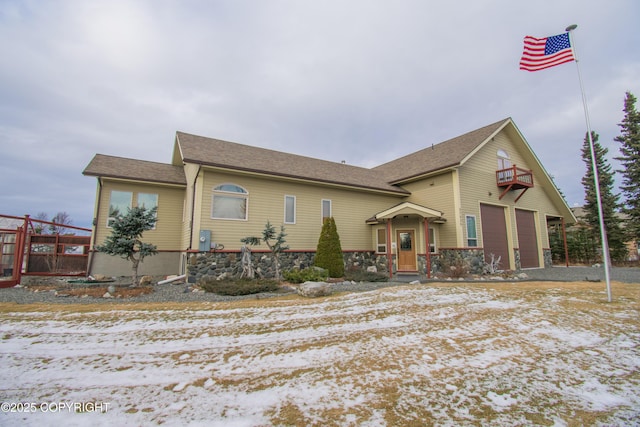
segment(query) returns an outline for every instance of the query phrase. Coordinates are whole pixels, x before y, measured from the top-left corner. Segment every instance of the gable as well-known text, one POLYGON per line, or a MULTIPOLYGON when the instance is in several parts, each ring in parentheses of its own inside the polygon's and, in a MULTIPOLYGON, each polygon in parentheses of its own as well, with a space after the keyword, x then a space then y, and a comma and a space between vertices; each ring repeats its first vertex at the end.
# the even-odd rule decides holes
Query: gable
POLYGON ((476 151, 486 141, 512 120, 505 119, 500 121, 437 144, 376 167, 372 169, 382 174, 389 183, 398 183, 418 179, 422 176, 449 168, 457 167, 476 151))

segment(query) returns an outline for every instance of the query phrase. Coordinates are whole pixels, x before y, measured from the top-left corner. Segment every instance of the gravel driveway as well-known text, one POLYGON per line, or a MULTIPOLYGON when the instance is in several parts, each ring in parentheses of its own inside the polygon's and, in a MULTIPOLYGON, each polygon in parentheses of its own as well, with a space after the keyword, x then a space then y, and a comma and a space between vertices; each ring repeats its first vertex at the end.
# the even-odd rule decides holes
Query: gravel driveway
MULTIPOLYGON (((283 288, 280 292, 259 294, 243 296, 225 296, 203 292, 193 292, 190 285, 182 283, 170 283, 161 285, 155 285, 153 293, 131 298, 122 299, 67 297, 57 295, 55 291, 48 291, 34 292, 25 287, 19 287, 0 289, 0 303, 7 302, 14 302, 19 304, 42 303, 57 303, 61 304, 76 303, 98 303, 103 304, 129 302, 217 302, 232 301, 242 299, 253 299, 266 298, 294 293, 294 289, 283 288)), ((561 281, 565 282, 588 281, 604 281, 604 272, 602 267, 553 267, 545 269, 532 269, 523 271, 528 277, 527 281, 561 281)), ((334 292, 362 292, 387 287, 403 285, 407 282, 385 282, 337 283, 332 285, 334 292)), ((640 268, 612 268, 611 280, 626 283, 640 283, 640 268)), ((56 278, 48 280, 58 280, 63 284, 65 279, 56 278)))

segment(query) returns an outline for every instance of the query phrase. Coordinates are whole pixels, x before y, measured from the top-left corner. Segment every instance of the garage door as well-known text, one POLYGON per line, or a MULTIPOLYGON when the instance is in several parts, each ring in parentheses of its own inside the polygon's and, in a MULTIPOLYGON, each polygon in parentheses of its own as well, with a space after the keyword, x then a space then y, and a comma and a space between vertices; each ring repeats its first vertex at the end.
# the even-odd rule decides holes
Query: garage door
POLYGON ((483 243, 485 262, 491 262, 491 254, 494 254, 496 259, 500 255, 500 259, 499 269, 509 269, 510 267, 506 222, 504 208, 496 206, 481 204, 482 239, 483 243))
POLYGON ((519 209, 516 209, 516 221, 519 246, 521 268, 527 268, 540 267, 537 239, 535 224, 535 217, 533 212, 519 209))

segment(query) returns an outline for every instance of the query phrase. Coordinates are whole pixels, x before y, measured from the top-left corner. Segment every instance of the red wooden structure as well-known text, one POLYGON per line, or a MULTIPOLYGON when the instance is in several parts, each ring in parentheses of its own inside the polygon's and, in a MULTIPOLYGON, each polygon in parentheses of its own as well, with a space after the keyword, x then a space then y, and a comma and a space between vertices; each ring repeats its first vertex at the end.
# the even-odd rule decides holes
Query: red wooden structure
POLYGON ((32 219, 27 215, 23 217, 0 215, 0 288, 14 286, 19 283, 23 275, 85 276, 87 272, 91 229, 32 219), (48 227, 57 230, 62 230, 67 234, 44 234, 43 231, 48 227), (85 235, 72 234, 80 232, 85 235))

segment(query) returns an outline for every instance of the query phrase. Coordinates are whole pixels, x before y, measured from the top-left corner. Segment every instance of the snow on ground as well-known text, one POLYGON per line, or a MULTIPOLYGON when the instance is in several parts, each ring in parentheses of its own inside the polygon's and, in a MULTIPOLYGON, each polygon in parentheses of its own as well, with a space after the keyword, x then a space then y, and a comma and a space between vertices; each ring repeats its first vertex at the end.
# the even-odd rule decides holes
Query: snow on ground
POLYGON ((279 299, 146 310, 96 307, 95 311, 2 309, 0 313, 0 347, 2 411, 0 425, 53 426, 115 425, 216 426, 312 425, 369 426, 400 425, 537 425, 560 426, 585 425, 640 425, 640 292, 627 284, 628 293, 609 304, 600 289, 556 284, 537 288, 506 284, 502 286, 411 286, 319 299, 279 299))

